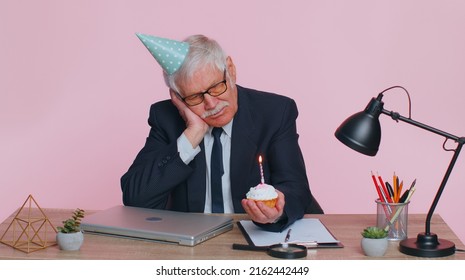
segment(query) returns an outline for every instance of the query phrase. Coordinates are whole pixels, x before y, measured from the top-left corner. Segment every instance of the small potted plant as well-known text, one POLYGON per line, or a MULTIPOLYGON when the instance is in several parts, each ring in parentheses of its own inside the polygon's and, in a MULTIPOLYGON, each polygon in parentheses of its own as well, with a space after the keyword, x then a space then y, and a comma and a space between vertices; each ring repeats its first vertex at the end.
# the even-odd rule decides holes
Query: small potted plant
POLYGON ((388 233, 386 230, 376 227, 372 226, 364 229, 361 233, 363 237, 361 241, 361 246, 363 251, 367 256, 378 257, 384 255, 388 247, 388 238, 387 240, 388 233))
POLYGON ((72 218, 66 220, 62 222, 63 226, 57 227, 58 231, 56 238, 57 243, 61 250, 79 250, 83 242, 84 238, 80 225, 81 225, 81 220, 85 215, 85 211, 78 208, 73 213, 72 218))

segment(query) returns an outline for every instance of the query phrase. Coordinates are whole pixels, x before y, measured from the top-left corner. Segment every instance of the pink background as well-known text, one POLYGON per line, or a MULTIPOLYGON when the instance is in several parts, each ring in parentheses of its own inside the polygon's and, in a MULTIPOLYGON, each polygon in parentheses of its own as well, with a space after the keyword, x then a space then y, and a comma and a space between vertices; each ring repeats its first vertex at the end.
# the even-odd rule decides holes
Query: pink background
MULTIPOLYGON (((277 92, 296 99, 300 112, 298 123, 301 145, 306 160, 311 189, 327 213, 375 213, 375 192, 369 171, 378 172, 388 181, 395 171, 408 186, 417 177, 417 189, 409 209, 411 213, 426 213, 453 153, 442 151, 443 138, 404 123, 396 123, 386 116, 381 116, 383 135, 380 151, 376 157, 367 157, 347 148, 335 139, 334 131, 346 117, 363 109, 370 99, 388 86, 401 85, 408 89, 412 98, 412 118, 458 136, 465 134, 463 122, 465 51, 465 1, 442 1, 406 0, 376 1, 367 0, 337 1, 217 1, 209 0, 187 1, 30 1, 2 0, 0 6, 0 219, 6 219, 31 193, 42 207, 102 209, 121 203, 120 179, 145 141, 149 128, 146 122, 150 104, 169 96, 163 81, 160 68, 134 34, 140 32, 181 40, 189 35, 200 33, 216 38, 235 61, 238 72, 238 83, 244 86, 277 92)), ((465 154, 459 159, 436 211, 464 241, 465 154)), ((394 90, 385 94, 385 108, 407 116, 407 97, 401 90, 394 90)))

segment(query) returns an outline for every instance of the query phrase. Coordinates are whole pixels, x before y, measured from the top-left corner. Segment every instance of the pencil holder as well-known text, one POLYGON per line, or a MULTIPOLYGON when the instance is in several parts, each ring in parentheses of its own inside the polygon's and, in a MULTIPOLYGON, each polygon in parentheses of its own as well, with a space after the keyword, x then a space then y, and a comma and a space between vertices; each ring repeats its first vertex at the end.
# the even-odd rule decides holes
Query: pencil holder
POLYGON ((377 227, 385 229, 388 233, 388 240, 392 240, 396 241, 405 239, 407 238, 408 220, 408 206, 409 202, 403 203, 388 203, 382 202, 378 199, 376 200, 377 208, 377 227))

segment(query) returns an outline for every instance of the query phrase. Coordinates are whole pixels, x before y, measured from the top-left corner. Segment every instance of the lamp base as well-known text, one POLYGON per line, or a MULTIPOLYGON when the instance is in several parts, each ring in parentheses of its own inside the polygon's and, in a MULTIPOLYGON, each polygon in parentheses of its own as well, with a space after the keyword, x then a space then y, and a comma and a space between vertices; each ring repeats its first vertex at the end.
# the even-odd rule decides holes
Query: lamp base
POLYGON ((399 243, 399 251, 405 254, 414 256, 435 258, 433 257, 443 257, 455 254, 455 244, 447 240, 442 239, 438 239, 437 235, 433 233, 427 234, 423 233, 418 234, 416 239, 414 238, 405 239, 399 243))

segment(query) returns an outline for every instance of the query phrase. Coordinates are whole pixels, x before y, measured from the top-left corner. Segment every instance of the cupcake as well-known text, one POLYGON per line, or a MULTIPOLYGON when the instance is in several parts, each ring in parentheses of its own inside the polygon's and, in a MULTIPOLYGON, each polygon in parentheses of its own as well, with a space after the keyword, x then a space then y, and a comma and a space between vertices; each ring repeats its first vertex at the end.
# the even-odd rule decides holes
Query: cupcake
POLYGON ((278 195, 273 186, 267 184, 261 183, 254 187, 251 187, 249 191, 246 195, 246 198, 251 200, 264 202, 263 203, 266 205, 273 208, 275 205, 277 201, 278 195))

